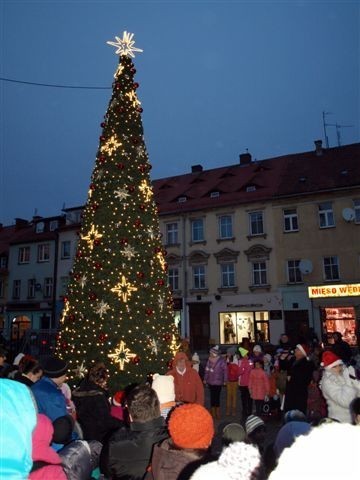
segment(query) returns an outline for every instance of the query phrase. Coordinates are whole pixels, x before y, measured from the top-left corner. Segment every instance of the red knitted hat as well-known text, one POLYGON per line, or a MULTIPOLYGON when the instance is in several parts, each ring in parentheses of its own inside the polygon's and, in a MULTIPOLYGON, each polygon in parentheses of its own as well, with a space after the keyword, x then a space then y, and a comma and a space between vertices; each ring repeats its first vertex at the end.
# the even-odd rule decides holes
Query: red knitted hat
POLYGON ((343 361, 335 354, 331 351, 325 351, 322 356, 322 360, 321 365, 327 369, 343 364, 343 361))
POLYGON ((171 413, 168 425, 169 432, 174 444, 179 448, 190 449, 204 449, 208 448, 214 435, 214 426, 212 417, 204 407, 198 404, 184 404, 174 409, 176 410, 171 413))

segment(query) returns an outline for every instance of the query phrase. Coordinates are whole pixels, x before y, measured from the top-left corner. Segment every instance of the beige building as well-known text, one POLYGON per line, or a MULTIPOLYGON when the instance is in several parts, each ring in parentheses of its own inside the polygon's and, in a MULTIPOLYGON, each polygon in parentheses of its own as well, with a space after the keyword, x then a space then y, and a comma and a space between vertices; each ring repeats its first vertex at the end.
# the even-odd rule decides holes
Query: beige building
POLYGON ((360 144, 325 150, 316 142, 316 150, 253 163, 250 154, 240 155, 240 164, 206 171, 199 165, 193 166, 192 173, 154 181, 156 199, 160 209, 160 223, 167 254, 169 284, 173 291, 177 319, 182 335, 190 337, 194 349, 204 349, 211 343, 231 344, 240 342, 245 336, 252 341, 269 341, 275 345, 281 333, 286 330, 296 342, 307 337, 309 328, 313 328, 319 337, 336 329, 341 330, 351 343, 356 342, 356 320, 359 316, 359 295, 337 298, 309 298, 308 286, 345 284, 355 286, 360 283, 360 144), (331 321, 349 317, 349 325, 331 321))

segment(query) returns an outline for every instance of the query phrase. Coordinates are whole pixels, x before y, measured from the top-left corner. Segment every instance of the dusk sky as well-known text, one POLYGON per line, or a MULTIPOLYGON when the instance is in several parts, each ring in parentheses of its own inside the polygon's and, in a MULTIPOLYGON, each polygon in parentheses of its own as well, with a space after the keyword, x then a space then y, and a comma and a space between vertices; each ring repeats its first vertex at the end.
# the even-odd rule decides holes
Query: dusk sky
MULTIPOLYGON (((359 61, 360 1, 259 1, 145 0, 141 1, 43 0, 0 0, 0 78, 59 86, 55 88, 0 80, 0 222, 8 226, 18 217, 30 220, 35 213, 44 216, 59 215, 63 206, 74 207, 85 203, 101 132, 100 126, 111 96, 111 86, 118 61, 114 48, 105 43, 126 31, 135 33, 135 46, 144 50, 134 60, 137 71, 135 79, 140 85, 137 94, 144 110, 142 117, 153 179, 188 173, 194 164, 201 164, 207 169, 239 163, 239 154, 248 150, 257 160, 312 150, 316 139, 324 139, 322 111, 332 112, 325 117, 328 124, 340 124, 341 144, 358 143, 360 135, 359 61), (103 87, 107 89, 62 88, 62 86, 103 87)), ((338 141, 335 127, 328 126, 329 146, 336 146, 338 141)))

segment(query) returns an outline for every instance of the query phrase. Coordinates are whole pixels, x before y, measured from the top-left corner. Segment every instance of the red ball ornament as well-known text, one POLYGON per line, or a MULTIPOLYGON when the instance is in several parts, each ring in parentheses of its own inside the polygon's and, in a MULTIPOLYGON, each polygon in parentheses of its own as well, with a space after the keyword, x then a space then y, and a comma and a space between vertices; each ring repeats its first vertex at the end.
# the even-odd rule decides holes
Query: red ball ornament
POLYGON ((102 263, 98 262, 95 263, 95 267, 98 271, 99 270, 102 268, 102 263))
POLYGON ((138 82, 134 82, 133 84, 133 88, 135 89, 139 88, 139 83, 138 82))
POLYGON ((134 145, 137 145, 139 142, 140 141, 136 138, 133 138, 132 141, 134 145))
POLYGON ((131 72, 134 76, 136 73, 136 69, 135 68, 131 68, 130 70, 130 74, 131 72))
POLYGON ((146 315, 151 316, 153 313, 153 309, 149 308, 148 307, 145 311, 146 315))
POLYGON ((105 124, 107 123, 103 122, 99 125, 103 128, 107 125, 105 124))
POLYGON ((162 250, 162 248, 160 247, 155 247, 154 250, 155 253, 160 253, 162 250))
POLYGON ((106 137, 103 135, 100 136, 100 141, 103 142, 106 140, 106 137))
POLYGON ((173 360, 169 360, 167 363, 167 368, 168 370, 172 370, 173 364, 173 360))
POLYGON ((97 297, 97 295, 93 292, 92 291, 89 295, 89 299, 92 301, 94 301, 97 297))
POLYGON ((120 90, 121 88, 121 84, 118 82, 115 83, 115 88, 116 90, 120 90))
POLYGON ((62 342, 61 345, 62 349, 66 349, 68 347, 68 343, 66 342, 62 342))
POLYGON ((130 187, 129 185, 127 189, 129 193, 133 193, 135 191, 135 187, 131 185, 130 187))
POLYGON ((100 239, 95 239, 93 243, 94 243, 95 246, 99 246, 101 243, 100 239))
POLYGON ((128 243, 128 239, 126 238, 122 238, 120 241, 121 244, 123 245, 127 245, 128 243))
POLYGON ((143 111, 143 109, 144 108, 141 107, 137 108, 137 111, 140 113, 144 112, 143 111))
POLYGON ((144 204, 140 204, 139 206, 140 210, 145 210, 146 206, 144 204))
POLYGON ((140 220, 138 218, 134 223, 135 227, 139 228, 140 226, 141 228, 142 224, 140 220))
POLYGON ((64 303, 68 302, 69 301, 69 297, 68 296, 64 296, 63 299, 64 303))
POLYGON ((163 279, 159 279, 158 281, 157 279, 157 285, 159 286, 163 286, 165 283, 163 279))
POLYGON ((79 258, 81 258, 83 255, 81 251, 79 249, 76 253, 76 257, 79 258))
POLYGON ((136 355, 136 356, 132 358, 132 363, 135 363, 133 364, 138 365, 140 362, 140 357, 136 355))
POLYGON ((120 162, 116 164, 117 169, 122 170, 126 167, 125 166, 123 163, 120 162))
POLYGON ((142 173, 146 172, 147 168, 147 165, 145 164, 140 164, 138 168, 139 168, 139 169, 142 173))
POLYGON ((144 272, 137 272, 137 277, 142 279, 142 277, 143 279, 145 275, 144 272))
POLYGON ((101 163, 105 163, 106 159, 107 158, 103 155, 100 155, 98 158, 99 162, 101 163))
POLYGON ((70 314, 68 318, 69 318, 70 321, 74 321, 75 319, 76 318, 74 314, 70 314))
POLYGON ((91 206, 92 210, 95 211, 99 208, 99 205, 97 203, 93 203, 91 206))
POLYGON ((96 185, 93 183, 91 183, 89 188, 92 190, 95 190, 96 189, 96 185))
POLYGON ((170 333, 165 333, 164 336, 164 340, 168 342, 171 340, 172 336, 170 333))
POLYGON ((117 112, 120 113, 124 113, 125 112, 125 108, 121 106, 117 108, 117 112))
POLYGON ((108 337, 108 335, 106 333, 102 332, 98 335, 98 338, 101 343, 105 342, 108 337))
POLYGON ((81 277, 82 276, 78 273, 73 276, 75 280, 79 280, 81 277))

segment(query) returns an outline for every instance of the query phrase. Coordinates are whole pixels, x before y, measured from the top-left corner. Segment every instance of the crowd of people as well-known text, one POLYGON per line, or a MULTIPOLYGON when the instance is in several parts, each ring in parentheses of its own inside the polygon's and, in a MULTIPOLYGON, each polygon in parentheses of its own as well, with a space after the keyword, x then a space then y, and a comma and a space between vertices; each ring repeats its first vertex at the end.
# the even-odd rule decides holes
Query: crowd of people
POLYGON ((360 444, 360 373, 358 357, 338 335, 332 347, 324 350, 316 343, 291 344, 288 337, 283 333, 277 346, 253 345, 245 341, 240 346, 222 347, 211 345, 207 359, 180 350, 175 356, 170 369, 165 375, 157 373, 147 377, 143 384, 129 385, 121 391, 109 392, 109 375, 104 363, 95 363, 89 366, 83 379, 72 390, 67 382, 68 362, 52 355, 39 359, 19 353, 10 364, 6 363, 6 350, 0 346, 0 421, 0 478, 42 480, 130 480, 200 480, 204 478, 265 479, 302 478, 309 475, 309 464, 314 477, 338 478, 339 467, 324 457, 333 450, 339 460, 339 451, 346 448, 346 458, 341 466, 342 476, 356 468, 355 448, 360 444), (267 437, 267 425, 270 418, 277 418, 278 431, 271 442, 267 437), (307 463, 302 460, 306 451, 307 463))

